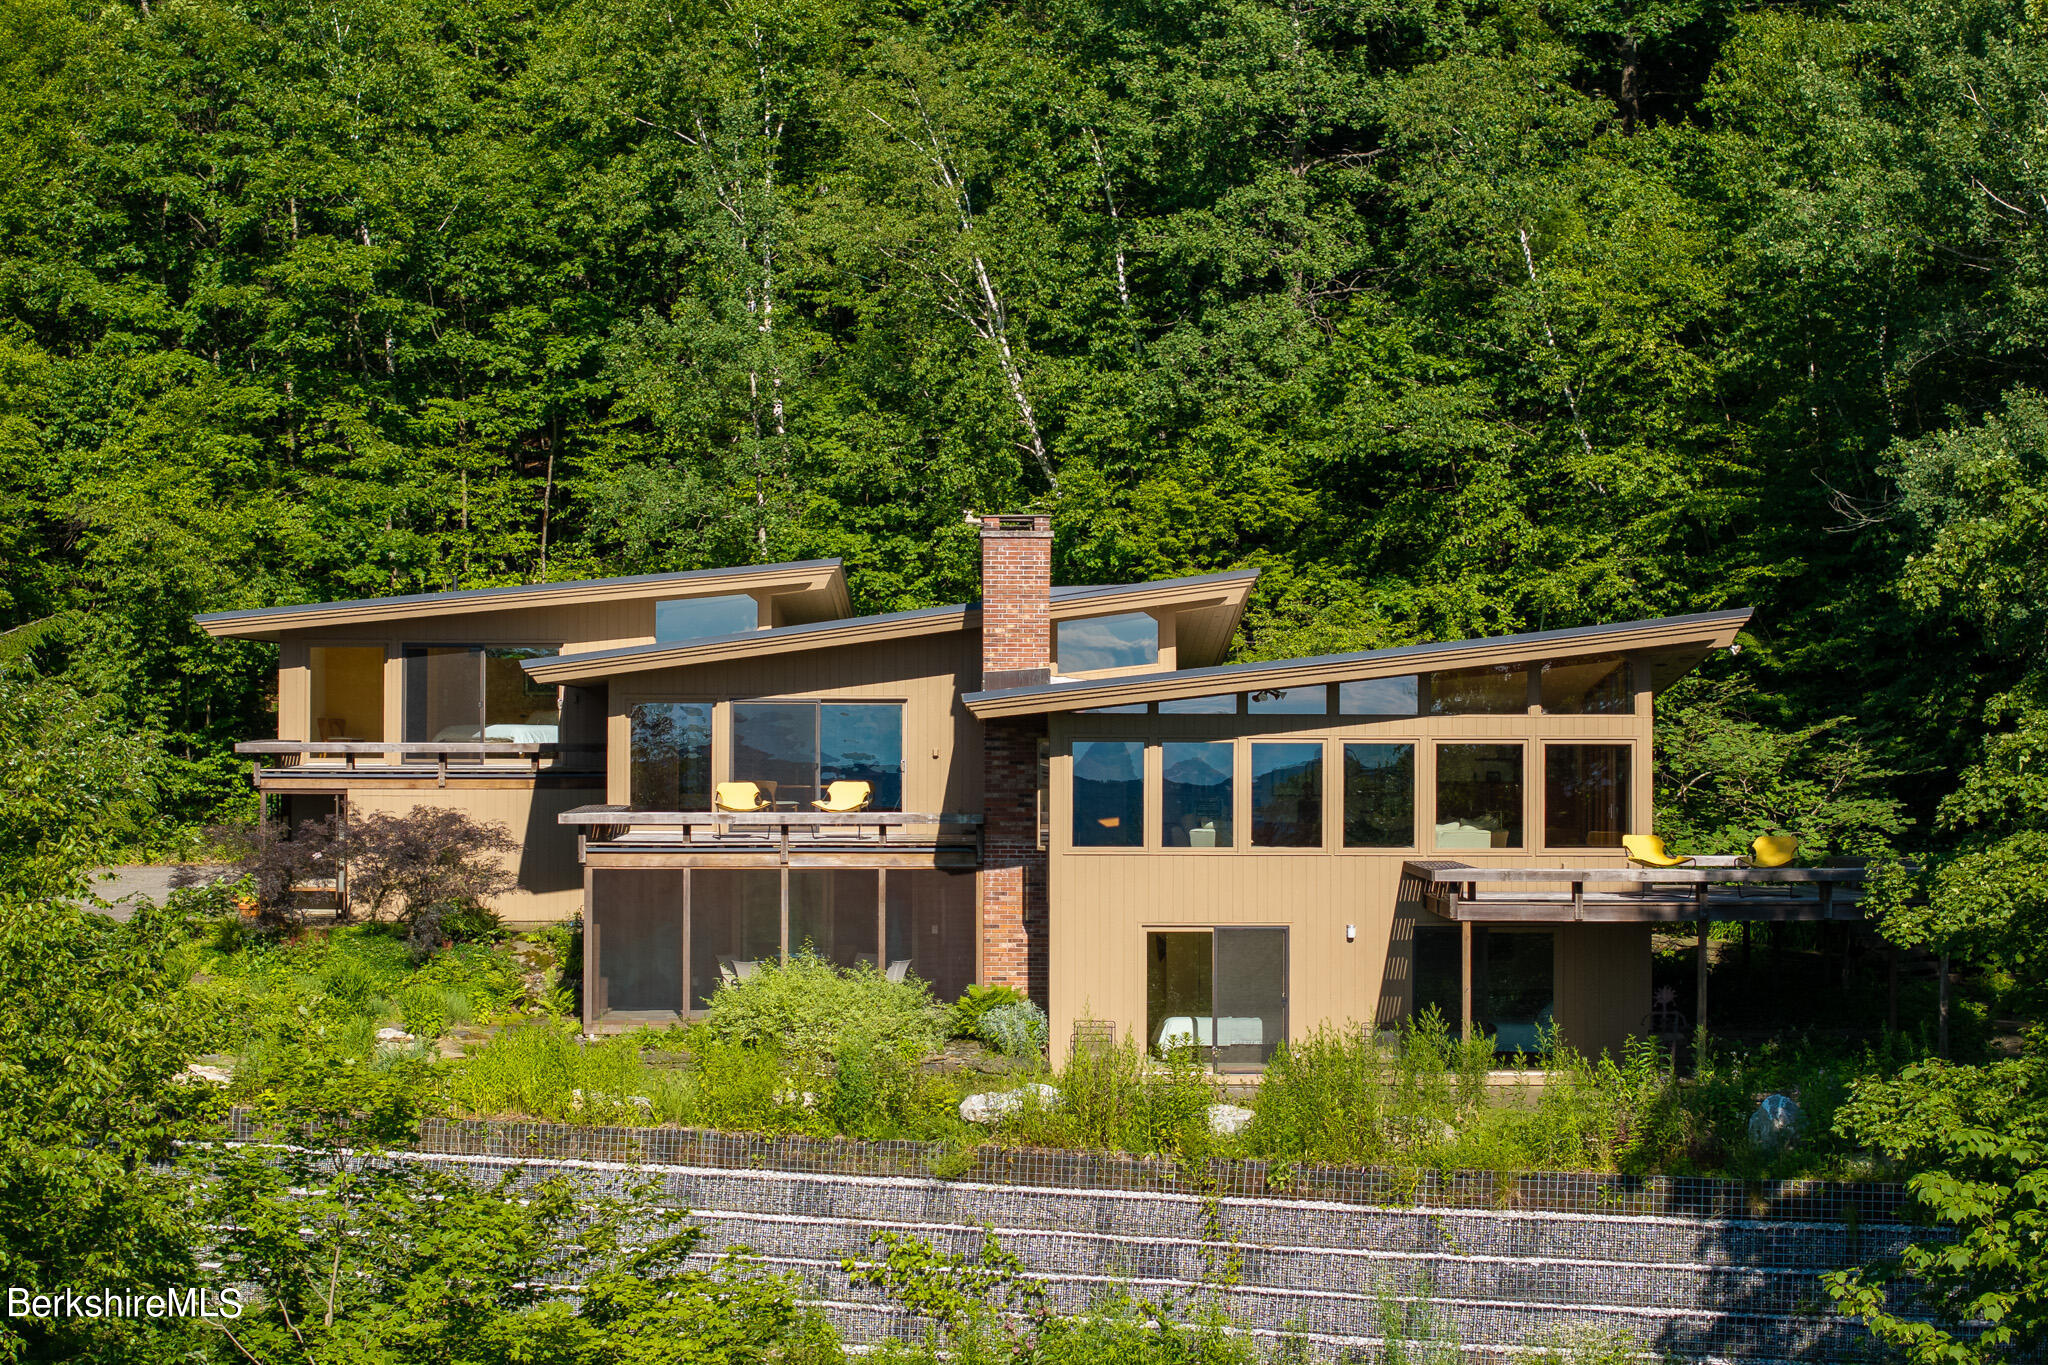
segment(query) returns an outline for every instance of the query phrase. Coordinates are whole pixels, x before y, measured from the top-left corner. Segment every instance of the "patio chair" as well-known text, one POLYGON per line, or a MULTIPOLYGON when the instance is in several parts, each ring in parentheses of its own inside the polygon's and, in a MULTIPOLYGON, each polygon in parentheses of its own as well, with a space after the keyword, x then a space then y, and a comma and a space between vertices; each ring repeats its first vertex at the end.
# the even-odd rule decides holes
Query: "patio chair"
POLYGON ((1653 834, 1626 834, 1621 837, 1622 846, 1626 849, 1630 864, 1654 868, 1669 868, 1694 865, 1693 857, 1670 854, 1666 849, 1661 838, 1653 834))
POLYGON ((714 805, 717 810, 727 812, 749 812, 767 809, 771 803, 768 797, 764 795, 758 783, 749 781, 736 781, 716 783, 714 794, 714 805))
POLYGON ((864 781, 834 781, 828 784, 826 798, 811 803, 817 811, 828 813, 850 813, 865 809, 872 800, 873 788, 871 783, 864 781))
POLYGON ((1773 868, 1789 865, 1796 857, 1799 845, 1796 835, 1763 835, 1752 841, 1750 854, 1738 860, 1738 865, 1753 868, 1773 868))

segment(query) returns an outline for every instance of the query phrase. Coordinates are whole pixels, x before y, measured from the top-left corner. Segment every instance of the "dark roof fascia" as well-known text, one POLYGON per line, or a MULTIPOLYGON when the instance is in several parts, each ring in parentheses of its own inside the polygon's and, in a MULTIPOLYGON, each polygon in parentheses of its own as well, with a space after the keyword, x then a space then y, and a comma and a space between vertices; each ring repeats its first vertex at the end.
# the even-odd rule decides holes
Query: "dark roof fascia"
POLYGON ((1682 630, 1690 626, 1709 627, 1747 624, 1753 613, 1749 607, 1722 611, 1501 636, 1414 644, 1373 651, 1259 661, 1033 685, 1029 687, 966 694, 961 700, 970 707, 982 702, 1056 696, 1063 699, 1168 683, 1203 684, 1282 670, 1380 665, 1427 660, 1436 656, 1470 653, 1481 649, 1519 649, 1533 646, 1597 644, 1600 640, 1652 629, 1682 630))
POLYGON ((628 589, 670 583, 679 585, 735 577, 749 577, 771 572, 840 568, 843 562, 836 558, 715 568, 610 578, 509 585, 486 588, 309 603, 197 614, 193 619, 199 625, 257 620, 320 612, 385 609, 406 606, 472 602, 558 590, 628 589))

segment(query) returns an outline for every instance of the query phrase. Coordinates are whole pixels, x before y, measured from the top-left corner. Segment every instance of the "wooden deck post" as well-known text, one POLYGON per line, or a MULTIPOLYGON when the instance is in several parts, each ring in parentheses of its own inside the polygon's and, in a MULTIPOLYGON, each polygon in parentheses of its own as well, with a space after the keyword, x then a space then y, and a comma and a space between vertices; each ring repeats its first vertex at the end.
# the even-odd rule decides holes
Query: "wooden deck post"
POLYGON ((1696 999, 1695 1032, 1703 1036, 1707 1026, 1708 988, 1708 953, 1710 921, 1703 916, 1698 922, 1698 943, 1696 969, 1696 999))
POLYGON ((1460 1041, 1469 1041, 1472 1036, 1474 1007, 1473 972, 1473 959, 1474 937, 1472 924, 1469 920, 1461 922, 1461 1002, 1460 1041))

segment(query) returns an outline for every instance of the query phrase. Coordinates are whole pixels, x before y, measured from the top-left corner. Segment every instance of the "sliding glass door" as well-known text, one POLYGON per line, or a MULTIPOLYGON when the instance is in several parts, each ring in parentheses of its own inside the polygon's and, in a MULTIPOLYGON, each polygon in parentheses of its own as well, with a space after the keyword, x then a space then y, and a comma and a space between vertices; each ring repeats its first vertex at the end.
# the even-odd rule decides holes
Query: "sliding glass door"
POLYGON ((1160 1053, 1188 1047, 1219 1070, 1253 1069, 1267 1064, 1287 1034, 1287 929, 1279 927, 1232 927, 1158 931, 1147 934, 1147 1043, 1160 1053))
POLYGON ((902 797, 902 706, 896 703, 736 702, 731 707, 732 750, 731 779, 756 783, 778 807, 801 810, 822 799, 833 782, 865 782, 869 788, 868 810, 900 810, 902 797))
POLYGON ((402 651, 404 662, 404 741, 414 743, 495 740, 555 743, 559 738, 560 717, 555 686, 536 682, 521 667, 524 660, 554 656, 554 648, 405 645, 402 651))

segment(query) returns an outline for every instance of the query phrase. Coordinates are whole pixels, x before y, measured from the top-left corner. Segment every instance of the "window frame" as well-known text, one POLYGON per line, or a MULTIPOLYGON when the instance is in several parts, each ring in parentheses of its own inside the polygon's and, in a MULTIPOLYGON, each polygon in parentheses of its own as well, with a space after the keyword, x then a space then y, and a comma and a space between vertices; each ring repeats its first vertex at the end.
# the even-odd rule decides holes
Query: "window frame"
MULTIPOLYGON (((425 657, 426 650, 467 650, 474 656, 477 694, 477 738, 473 740, 400 740, 406 743, 489 743, 484 734, 488 727, 489 690, 486 662, 493 651, 527 650, 542 651, 537 657, 558 657, 563 649, 560 643, 504 641, 458 641, 402 640, 396 644, 396 656, 399 661, 399 733, 405 735, 411 715, 410 661, 415 657, 425 657), (407 652, 413 650, 423 651, 417 656, 407 652)), ((558 744, 562 686, 555 687, 558 744)), ((519 741, 505 740, 496 742, 514 743, 519 741)))
MULTIPOLYGON (((1541 738, 1528 736, 1510 737, 1476 734, 1432 737, 1429 749, 1429 795, 1428 826, 1431 837, 1427 846, 1432 852, 1460 854, 1483 852, 1526 855, 1538 852, 1542 845, 1531 841, 1533 819, 1540 817, 1540 804, 1533 796, 1531 778, 1531 748, 1542 744, 1541 738), (1477 747, 1482 746, 1515 747, 1521 751, 1520 812, 1522 840, 1518 843, 1482 849, 1447 847, 1437 843, 1437 828, 1442 823, 1441 796, 1442 776, 1441 751, 1446 745, 1477 747)), ((1536 780, 1542 780, 1539 768, 1536 780)))
MULTIPOLYGON (((1168 934, 1198 934, 1209 938, 1210 986, 1210 1019, 1216 1019, 1215 999, 1219 932, 1246 930, 1279 931, 1283 937, 1279 1038, 1270 1047, 1284 1046, 1291 1038, 1293 965, 1296 923, 1260 921, 1241 922, 1143 923, 1136 928, 1140 938, 1139 962, 1143 978, 1138 991, 1145 1004, 1146 1017, 1141 1045, 1146 1057, 1156 1056, 1157 1040, 1151 1036, 1150 948, 1152 936, 1168 934)), ((1205 1049, 1204 1066, 1213 1074, 1260 1074, 1271 1064, 1264 1062, 1218 1064, 1213 1043, 1205 1049)))
POLYGON ((1148 741, 1147 749, 1157 751, 1157 758, 1147 757, 1147 847, 1174 853, 1199 853, 1205 856, 1241 852, 1246 846, 1240 835, 1244 828, 1239 815, 1240 766, 1245 762, 1238 751, 1243 747, 1237 738, 1171 736, 1148 741), (1185 745, 1222 745, 1229 750, 1228 775, 1229 793, 1228 798, 1231 842, 1204 849, 1192 844, 1174 845, 1166 841, 1165 747, 1170 744, 1185 745), (1156 803, 1150 796, 1151 773, 1156 762, 1159 774, 1156 803))
POLYGON ((1240 735, 1239 740, 1242 756, 1239 760, 1243 792, 1239 805, 1242 815, 1238 823, 1243 835, 1236 846, 1248 854, 1318 855, 1330 852, 1332 784, 1330 780, 1330 736, 1323 734, 1290 737, 1283 734, 1264 736, 1240 735), (1319 838, 1314 843, 1293 845, 1267 845, 1254 842, 1254 748, 1262 743, 1319 747, 1319 838))
POLYGON ((1107 678, 1122 675, 1163 671, 1170 667, 1167 661, 1167 652, 1172 646, 1169 624, 1155 612, 1140 608, 1076 616, 1056 617, 1051 623, 1051 649, 1054 674, 1063 677, 1107 678), (1153 652, 1150 661, 1093 668, 1065 669, 1060 660, 1060 633, 1067 626, 1128 617, 1146 617, 1153 625, 1153 652))
POLYGON ((1062 748, 1064 780, 1058 784, 1063 788, 1062 810, 1054 813, 1060 852, 1089 855, 1125 855, 1155 851, 1159 846, 1153 839, 1151 826, 1157 818, 1157 794, 1160 784, 1154 779, 1158 761, 1158 741, 1124 733, 1109 734, 1068 736, 1062 748), (1097 743, 1135 744, 1139 749, 1140 797, 1139 838, 1135 843, 1115 844, 1082 844, 1074 839, 1078 807, 1075 795, 1076 746, 1097 743))
MULTIPOLYGON (((1427 846, 1420 837, 1425 821, 1425 752, 1431 746, 1420 737, 1339 735, 1335 737, 1337 778, 1334 784, 1335 818, 1335 840, 1330 852, 1358 856, 1382 856, 1399 853, 1415 853, 1427 846), (1405 746, 1410 747, 1413 778, 1411 793, 1411 841, 1404 845, 1351 846, 1345 840, 1344 828, 1346 815, 1344 781, 1345 749, 1352 745, 1405 746)), ((1434 794, 1432 789, 1428 812, 1433 830, 1434 794)), ((1434 772, 1432 756, 1430 774, 1434 772)))
POLYGON ((1553 747, 1589 747, 1620 748, 1628 752, 1628 783, 1622 799, 1625 833, 1634 832, 1638 807, 1637 795, 1641 779, 1642 746, 1637 736, 1543 736, 1538 741, 1540 767, 1537 789, 1529 794, 1535 803, 1533 828, 1543 836, 1544 842, 1531 846, 1529 851, 1541 854, 1586 855, 1618 855, 1624 852, 1622 846, 1574 845, 1553 845, 1548 842, 1547 804, 1550 751, 1553 747))
MULTIPOLYGON (((728 696, 715 702, 712 769, 715 783, 739 780, 732 767, 738 746, 734 737, 734 707, 748 705, 810 706, 814 711, 812 734, 817 761, 813 765, 814 783, 822 800, 826 784, 823 775, 822 711, 824 707, 864 705, 895 707, 898 717, 899 795, 897 810, 906 807, 909 764, 904 721, 909 699, 896 697, 838 696, 728 696)), ((872 806, 877 810, 888 810, 887 806, 872 806)))

